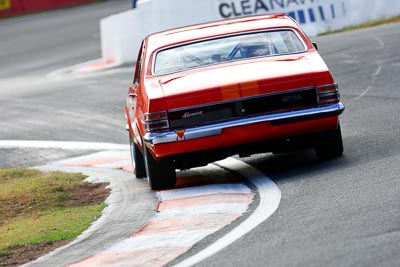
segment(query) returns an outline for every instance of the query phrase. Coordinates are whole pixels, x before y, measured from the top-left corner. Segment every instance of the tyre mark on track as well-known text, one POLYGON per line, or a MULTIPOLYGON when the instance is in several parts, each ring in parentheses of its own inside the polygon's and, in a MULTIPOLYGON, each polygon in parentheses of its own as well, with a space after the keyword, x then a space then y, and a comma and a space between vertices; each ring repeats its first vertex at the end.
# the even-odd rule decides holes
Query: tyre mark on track
MULTIPOLYGON (((368 87, 352 101, 348 103, 350 104, 354 103, 358 101, 362 98, 372 89, 380 74, 383 68, 383 63, 381 62, 377 62, 377 66, 376 70, 371 76, 371 81, 368 87)), ((382 39, 376 36, 370 38, 373 39, 377 41, 377 43, 376 50, 380 50, 384 49, 385 45, 382 39)))

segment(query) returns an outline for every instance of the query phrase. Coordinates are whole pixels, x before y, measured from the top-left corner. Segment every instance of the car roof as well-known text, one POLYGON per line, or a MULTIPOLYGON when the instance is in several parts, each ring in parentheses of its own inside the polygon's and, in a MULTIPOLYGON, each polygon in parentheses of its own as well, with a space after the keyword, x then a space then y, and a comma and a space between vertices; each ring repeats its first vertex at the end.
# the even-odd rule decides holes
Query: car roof
POLYGON ((146 37, 148 50, 153 51, 163 47, 166 47, 192 41, 197 40, 215 37, 227 34, 233 34, 242 32, 280 28, 299 28, 297 23, 287 15, 283 14, 265 14, 263 15, 249 16, 204 23, 177 28, 151 34, 146 37))

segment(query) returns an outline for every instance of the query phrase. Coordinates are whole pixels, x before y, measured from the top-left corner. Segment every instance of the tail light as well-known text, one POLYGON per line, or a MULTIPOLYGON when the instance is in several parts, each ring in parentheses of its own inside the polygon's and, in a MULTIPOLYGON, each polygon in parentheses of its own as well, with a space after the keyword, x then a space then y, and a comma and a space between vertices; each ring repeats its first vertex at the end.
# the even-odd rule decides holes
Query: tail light
POLYGON ((336 84, 331 84, 327 85, 317 86, 317 90, 318 102, 320 105, 324 105, 338 103, 340 100, 340 94, 338 90, 338 85, 336 84))
POLYGON ((144 114, 144 124, 146 132, 155 132, 164 130, 169 129, 168 115, 166 111, 164 111, 160 112, 148 113, 144 114))

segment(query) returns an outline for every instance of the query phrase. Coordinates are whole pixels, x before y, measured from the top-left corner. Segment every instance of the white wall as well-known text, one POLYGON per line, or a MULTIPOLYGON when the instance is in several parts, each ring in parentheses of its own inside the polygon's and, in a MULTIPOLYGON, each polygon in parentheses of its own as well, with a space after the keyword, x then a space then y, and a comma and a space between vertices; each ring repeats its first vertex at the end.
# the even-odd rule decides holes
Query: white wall
POLYGON ((310 36, 314 36, 320 33, 345 27, 350 25, 354 25, 371 20, 400 15, 400 1, 386 0, 143 0, 138 2, 138 8, 102 19, 100 23, 102 55, 104 61, 110 61, 120 64, 135 62, 141 41, 149 33, 176 27, 236 16, 283 12, 292 16, 298 21, 305 32, 310 36))

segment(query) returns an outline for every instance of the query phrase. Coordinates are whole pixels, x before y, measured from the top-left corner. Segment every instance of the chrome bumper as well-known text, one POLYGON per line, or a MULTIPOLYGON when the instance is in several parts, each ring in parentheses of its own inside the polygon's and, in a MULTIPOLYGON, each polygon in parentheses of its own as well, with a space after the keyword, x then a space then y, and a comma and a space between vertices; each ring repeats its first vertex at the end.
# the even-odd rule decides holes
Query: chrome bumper
MULTIPOLYGON (((341 114, 345 108, 342 102, 326 106, 299 110, 281 113, 277 113, 245 118, 202 126, 185 129, 185 136, 184 140, 189 140, 222 134, 222 129, 264 122, 268 122, 274 125, 322 118, 341 114)), ((174 142, 178 142, 178 135, 173 131, 165 131, 167 132, 151 133, 146 133, 144 137, 144 141, 152 145, 174 142)))

